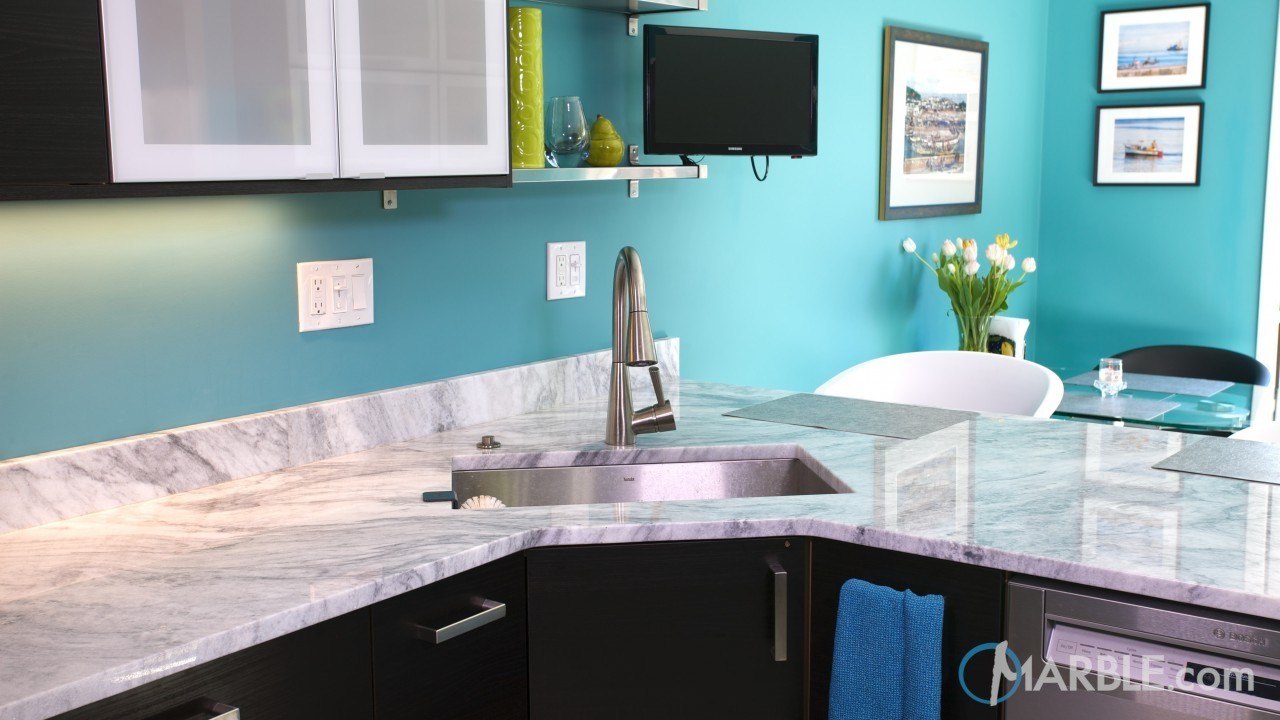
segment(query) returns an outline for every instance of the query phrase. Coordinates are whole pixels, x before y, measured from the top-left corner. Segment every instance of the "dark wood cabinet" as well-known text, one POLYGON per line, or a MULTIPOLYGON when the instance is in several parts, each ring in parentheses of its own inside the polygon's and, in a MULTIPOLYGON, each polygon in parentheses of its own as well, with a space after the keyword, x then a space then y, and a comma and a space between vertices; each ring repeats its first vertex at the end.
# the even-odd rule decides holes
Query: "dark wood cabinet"
POLYGON ((525 558, 520 555, 504 559, 378 604, 373 609, 373 629, 376 707, 379 720, 438 718, 452 720, 512 720, 528 718, 525 558))
POLYGON ((109 157, 98 4, 95 0, 4 0, 0 5, 0 186, 27 185, 105 184, 109 179, 109 157))
MULTIPOLYGON (((312 720, 318 718, 369 719, 374 718, 369 611, 357 611, 255 646, 58 716, 55 720, 151 720, 173 717, 173 710, 207 700, 239 709, 243 719, 312 720)), ((179 713, 184 720, 192 715, 179 713)))
MULTIPOLYGON (((993 720, 999 717, 999 709, 976 703, 965 695, 958 681, 959 664, 973 646, 1002 640, 1004 572, 908 554, 816 539, 812 548, 811 673, 811 719, 827 720, 829 693, 839 593, 844 581, 854 578, 900 590, 908 589, 919 595, 942 595, 945 599, 942 645, 942 717, 952 720, 993 720)), ((985 665, 976 658, 966 668, 966 680, 970 687, 983 688, 990 686, 992 669, 989 652, 985 665)))
POLYGON ((719 718, 783 720, 804 717, 806 542, 798 538, 763 539, 535 549, 528 554, 529 606, 530 717, 534 720, 570 718, 652 719, 719 718), (786 643, 774 643, 778 632, 786 643))

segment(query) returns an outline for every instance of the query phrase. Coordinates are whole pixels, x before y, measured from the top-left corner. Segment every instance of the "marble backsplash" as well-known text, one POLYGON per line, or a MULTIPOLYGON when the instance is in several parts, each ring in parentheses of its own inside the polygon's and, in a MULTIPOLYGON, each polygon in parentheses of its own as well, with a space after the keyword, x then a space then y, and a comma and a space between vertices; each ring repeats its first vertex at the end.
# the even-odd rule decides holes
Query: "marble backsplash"
MULTIPOLYGON (((436 433, 604 396, 608 391, 609 351, 601 351, 430 382, 137 436, 0 462, 0 533, 12 531, 246 477, 323 460, 436 433)), ((668 387, 679 374, 679 338, 657 340, 660 365, 668 387)), ((647 404, 652 392, 646 372, 631 373, 638 405, 647 404)))

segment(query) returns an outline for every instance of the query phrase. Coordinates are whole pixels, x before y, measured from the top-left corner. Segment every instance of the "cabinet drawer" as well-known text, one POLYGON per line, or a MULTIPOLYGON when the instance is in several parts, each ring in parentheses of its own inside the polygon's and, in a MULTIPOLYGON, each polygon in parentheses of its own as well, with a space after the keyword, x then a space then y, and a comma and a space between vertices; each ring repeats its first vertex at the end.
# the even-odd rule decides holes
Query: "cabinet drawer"
MULTIPOLYGON (((319 718, 368 719, 373 718, 369 611, 358 611, 258 645, 58 716, 58 720, 169 720, 174 709, 190 706, 205 700, 239 709, 242 720, 315 720, 319 718)), ((205 715, 179 714, 180 719, 218 717, 217 710, 205 715)))
POLYGON ((528 717, 525 561, 522 555, 495 562, 381 603, 373 608, 375 699, 379 720, 438 718, 453 720, 511 720, 528 717))
POLYGON ((806 553, 803 539, 775 538, 708 542, 688 542, 542 549, 529 552, 530 705, 533 720, 584 718, 689 720, 715 718, 784 720, 803 717, 804 702, 806 553))

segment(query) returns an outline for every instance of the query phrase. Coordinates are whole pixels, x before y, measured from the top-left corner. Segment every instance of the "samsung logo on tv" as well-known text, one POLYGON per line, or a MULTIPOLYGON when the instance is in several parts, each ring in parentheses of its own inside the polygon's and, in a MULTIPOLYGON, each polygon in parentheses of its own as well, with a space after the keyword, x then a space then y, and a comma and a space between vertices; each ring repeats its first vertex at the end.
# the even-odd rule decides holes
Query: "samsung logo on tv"
POLYGON ((729 146, 731 147, 728 147, 728 151, 743 151, 742 147, 729 146))

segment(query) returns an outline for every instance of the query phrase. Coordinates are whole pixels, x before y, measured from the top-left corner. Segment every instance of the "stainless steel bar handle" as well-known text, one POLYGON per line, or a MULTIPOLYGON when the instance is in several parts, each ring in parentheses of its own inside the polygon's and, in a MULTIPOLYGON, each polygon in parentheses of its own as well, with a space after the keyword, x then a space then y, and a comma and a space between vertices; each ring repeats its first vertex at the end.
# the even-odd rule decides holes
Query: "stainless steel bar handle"
POLYGON ((203 720, 240 720, 240 713, 238 708, 206 698, 199 699, 176 707, 172 707, 155 718, 171 718, 178 717, 203 720))
POLYGON ((506 617, 506 604, 486 599, 478 603, 481 612, 440 628, 434 628, 418 624, 413 625, 417 637, 422 640, 434 644, 439 644, 506 617))
POLYGON ((240 713, 239 709, 222 703, 213 703, 209 710, 217 714, 209 716, 209 720, 240 720, 240 713))
POLYGON ((773 576, 774 610, 774 647, 773 654, 775 662, 788 662, 788 573, 774 556, 770 556, 766 559, 773 576))

